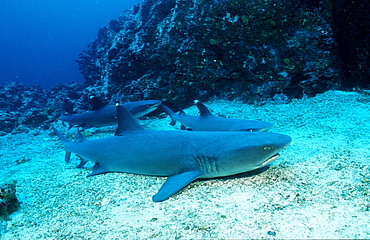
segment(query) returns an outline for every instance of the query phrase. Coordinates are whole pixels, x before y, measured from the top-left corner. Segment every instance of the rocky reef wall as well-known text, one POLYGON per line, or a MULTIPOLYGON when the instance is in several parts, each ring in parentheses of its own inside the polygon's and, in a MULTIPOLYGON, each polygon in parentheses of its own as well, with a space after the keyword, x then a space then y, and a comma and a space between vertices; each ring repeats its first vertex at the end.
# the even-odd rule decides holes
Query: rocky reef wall
POLYGON ((187 105, 195 99, 204 100, 214 97, 230 99, 238 98, 250 102, 269 99, 284 101, 305 96, 311 96, 329 89, 337 88, 341 81, 340 62, 337 58, 336 47, 331 26, 331 5, 329 1, 291 1, 269 0, 250 1, 242 0, 144 0, 141 5, 121 14, 117 19, 111 21, 108 27, 100 29, 97 38, 86 51, 80 54, 78 61, 82 73, 88 83, 107 93, 121 93, 130 100, 149 99, 161 99, 187 105))
POLYGON ((50 124, 59 118, 64 101, 68 100, 73 102, 73 108, 69 110, 78 113, 89 110, 89 96, 94 93, 89 91, 86 84, 73 83, 65 85, 58 85, 47 91, 37 86, 31 86, 23 83, 13 82, 9 82, 4 86, 0 88, 0 136, 10 133, 26 132, 30 129, 37 128, 46 129, 50 128, 50 124))
POLYGON ((338 47, 338 56, 342 63, 343 82, 342 82, 341 87, 345 89, 358 88, 370 89, 370 55, 370 1, 366 0, 359 0, 355 1, 347 0, 332 0, 333 7, 332 8, 334 38, 338 47))
POLYGON ((166 100, 168 105, 178 103, 185 108, 196 99, 204 101, 212 98, 239 99, 246 102, 275 101, 288 101, 293 98, 309 97, 330 89, 370 88, 370 3, 366 0, 295 0, 291 1, 263 0, 248 1, 244 0, 143 0, 141 4, 121 14, 118 18, 110 21, 109 26, 99 30, 96 40, 90 44, 87 50, 81 53, 77 61, 86 81, 82 84, 73 83, 65 85, 57 85, 49 91, 22 83, 8 83, 0 89, 0 135, 27 131, 31 128, 49 128, 51 123, 59 117, 63 101, 68 100, 71 104, 70 112, 79 113, 89 110, 89 99, 91 95, 103 97, 106 101, 118 97, 122 102, 149 99, 166 100))

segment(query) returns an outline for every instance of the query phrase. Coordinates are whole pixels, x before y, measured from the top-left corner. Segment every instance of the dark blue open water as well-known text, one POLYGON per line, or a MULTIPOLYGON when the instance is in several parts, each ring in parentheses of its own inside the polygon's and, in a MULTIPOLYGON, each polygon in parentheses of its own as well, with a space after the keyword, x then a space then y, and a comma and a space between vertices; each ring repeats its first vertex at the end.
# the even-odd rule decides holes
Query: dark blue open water
POLYGON ((39 0, 0 0, 0 86, 9 81, 16 81, 34 85, 39 85, 47 89, 59 83, 82 82, 84 77, 79 73, 76 61, 79 53, 85 49, 87 45, 95 39, 98 29, 108 25, 109 21, 119 16, 120 12, 140 2, 140 0, 39 0))

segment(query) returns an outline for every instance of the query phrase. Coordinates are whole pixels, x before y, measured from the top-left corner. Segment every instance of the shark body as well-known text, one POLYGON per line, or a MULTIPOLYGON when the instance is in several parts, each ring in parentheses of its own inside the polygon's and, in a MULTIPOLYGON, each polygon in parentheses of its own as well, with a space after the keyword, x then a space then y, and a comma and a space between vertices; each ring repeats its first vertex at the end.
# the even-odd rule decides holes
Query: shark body
POLYGON ((203 103, 197 101, 196 105, 200 112, 200 116, 196 116, 188 115, 181 109, 179 114, 175 114, 172 110, 163 104, 161 104, 162 109, 169 115, 172 120, 170 125, 174 126, 177 121, 181 122, 181 129, 185 129, 188 128, 194 131, 248 131, 252 132, 257 131, 264 131, 273 126, 268 122, 252 120, 234 119, 224 118, 213 115, 203 103))
MULTIPOLYGON (((64 122, 67 122, 71 128, 73 126, 81 127, 84 129, 95 127, 109 126, 117 124, 116 107, 115 105, 106 105, 100 100, 94 97, 92 98, 93 104, 93 111, 84 112, 79 114, 61 115, 60 119, 64 122)), ((162 101, 156 100, 143 100, 145 101, 140 101, 125 103, 121 104, 136 118, 138 118, 147 114, 153 111, 158 108, 162 101)))
POLYGON ((199 178, 211 178, 232 175, 264 167, 279 156, 278 152, 290 144, 291 137, 281 134, 266 132, 212 132, 144 130, 123 106, 117 106, 118 124, 115 136, 99 139, 87 140, 78 132, 76 142, 70 142, 54 127, 54 131, 62 142, 67 152, 76 153, 81 159, 80 167, 89 160, 95 163, 93 170, 89 176, 110 172, 122 172, 158 176, 167 176, 167 179, 158 192, 151 198, 155 202, 164 201, 193 181, 199 178))

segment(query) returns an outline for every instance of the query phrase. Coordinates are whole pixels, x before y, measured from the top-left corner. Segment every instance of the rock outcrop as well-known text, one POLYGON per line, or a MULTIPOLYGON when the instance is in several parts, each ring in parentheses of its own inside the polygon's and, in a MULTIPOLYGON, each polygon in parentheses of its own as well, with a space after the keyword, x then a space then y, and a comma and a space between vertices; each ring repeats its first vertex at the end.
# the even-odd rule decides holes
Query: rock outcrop
POLYGON ((156 99, 179 104, 184 107, 190 105, 194 99, 205 101, 211 98, 240 99, 249 102, 269 100, 280 101, 288 101, 293 98, 309 97, 334 88, 351 89, 355 87, 370 88, 370 26, 370 9, 368 0, 351 1, 347 0, 298 0, 294 1, 262 0, 253 1, 237 0, 143 0, 140 5, 122 13, 118 18, 110 21, 109 26, 99 30, 97 38, 79 57, 77 61, 86 81, 82 84, 73 83, 65 85, 57 85, 49 91, 19 83, 7 83, 4 87, 0 87, 0 135, 26 131, 30 128, 40 127, 46 129, 59 117, 62 104, 67 100, 71 107, 70 112, 79 113, 90 109, 89 100, 90 95, 103 97, 107 100, 118 97, 122 102, 149 99, 156 99))
POLYGON ((0 88, 0 135, 3 132, 11 132, 16 128, 22 125, 28 125, 30 126, 35 125, 39 126, 40 124, 44 122, 48 119, 46 115, 41 107, 46 106, 47 100, 44 90, 39 87, 30 86, 26 84, 19 83, 13 82, 8 82, 5 86, 0 88))
POLYGON ((366 0, 359 0, 355 1, 349 0, 332 0, 333 26, 334 38, 338 47, 338 56, 342 63, 343 82, 342 82, 341 87, 345 89, 360 88, 365 88, 370 89, 370 9, 370 1, 366 0))
POLYGON ((0 185, 0 220, 3 219, 7 220, 9 215, 17 210, 20 204, 16 196, 16 187, 14 183, 5 183, 0 185))
POLYGON ((51 123, 58 119, 64 101, 69 101, 73 102, 73 109, 69 110, 76 113, 86 111, 89 109, 89 95, 94 94, 87 89, 85 84, 72 83, 65 85, 57 85, 49 91, 44 90, 37 86, 31 86, 23 83, 13 82, 9 82, 4 86, 0 88, 0 136, 9 133, 25 132, 29 129, 40 127, 43 129, 48 129, 51 123))
POLYGON ((122 13, 120 17, 110 22, 109 27, 100 29, 96 40, 79 57, 78 62, 82 73, 88 83, 108 93, 120 92, 128 99, 136 100, 152 98, 178 102, 186 105, 195 99, 206 100, 215 96, 230 99, 237 98, 249 101, 265 99, 286 100, 308 96, 313 96, 328 89, 336 88, 341 81, 340 66, 337 61, 331 25, 330 1, 285 1, 273 0, 255 1, 235 0, 231 1, 221 0, 206 1, 202 0, 144 0, 141 5, 122 13))

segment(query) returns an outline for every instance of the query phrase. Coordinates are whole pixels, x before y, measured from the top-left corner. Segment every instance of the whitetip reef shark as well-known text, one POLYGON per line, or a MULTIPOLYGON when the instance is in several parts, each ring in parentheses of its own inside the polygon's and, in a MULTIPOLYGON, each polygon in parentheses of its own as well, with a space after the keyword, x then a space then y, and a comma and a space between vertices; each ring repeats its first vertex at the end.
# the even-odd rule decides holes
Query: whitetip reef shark
POLYGON ((62 142, 66 151, 74 153, 81 158, 81 164, 90 161, 95 163, 93 170, 89 176, 111 172, 121 172, 157 176, 167 176, 167 179, 158 192, 151 198, 155 202, 164 201, 198 178, 213 178, 232 175, 249 171, 263 167, 279 157, 278 152, 288 146, 292 140, 290 136, 268 132, 208 131, 176 131, 150 130, 144 129, 122 105, 117 106, 118 125, 115 136, 98 139, 88 140, 83 137, 79 131, 75 142, 68 141, 58 130, 53 127, 54 132, 62 142))
POLYGON ((200 116, 196 116, 188 115, 180 108, 179 114, 176 114, 169 108, 162 103, 161 106, 164 111, 170 116, 171 120, 170 125, 174 126, 178 120, 181 124, 181 130, 189 129, 195 131, 248 131, 252 132, 257 131, 265 131, 273 125, 268 122, 253 120, 233 119, 214 116, 202 102, 196 101, 196 105, 200 112, 200 116))
MULTIPOLYGON (((82 127, 82 129, 87 129, 92 127, 96 127, 109 126, 117 124, 116 109, 116 105, 107 105, 102 101, 98 98, 92 96, 91 100, 93 104, 93 110, 84 113, 76 114, 64 115, 62 110, 62 114, 59 119, 69 124, 69 128, 74 127, 72 126, 82 127)), ((143 116, 157 109, 162 102, 158 100, 143 100, 145 101, 140 101, 124 103, 122 105, 136 118, 143 116)))

